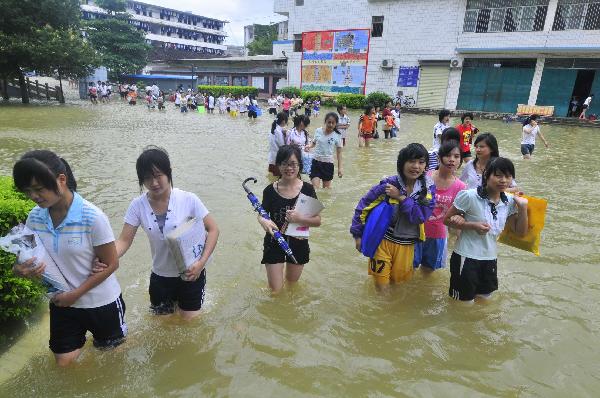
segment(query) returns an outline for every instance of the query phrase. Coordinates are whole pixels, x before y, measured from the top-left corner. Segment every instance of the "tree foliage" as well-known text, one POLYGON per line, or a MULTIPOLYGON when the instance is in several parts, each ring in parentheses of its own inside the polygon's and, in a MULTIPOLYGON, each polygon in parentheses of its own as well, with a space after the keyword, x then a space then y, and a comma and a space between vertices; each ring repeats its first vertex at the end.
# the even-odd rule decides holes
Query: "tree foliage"
POLYGON ((278 30, 277 25, 265 25, 253 24, 254 34, 254 39, 247 46, 249 56, 250 55, 268 55, 272 54, 273 41, 277 40, 278 34, 278 30))
POLYGON ((116 78, 122 74, 135 73, 142 69, 146 66, 149 53, 151 49, 150 45, 146 44, 144 34, 128 23, 128 14, 120 13, 111 16, 105 19, 96 19, 85 22, 86 27, 87 37, 92 46, 97 50, 100 55, 100 60, 102 65, 106 66, 111 74, 111 78, 116 78))
POLYGON ((124 12, 126 9, 126 2, 123 0, 95 0, 95 5, 108 11, 110 14, 120 12, 124 12))

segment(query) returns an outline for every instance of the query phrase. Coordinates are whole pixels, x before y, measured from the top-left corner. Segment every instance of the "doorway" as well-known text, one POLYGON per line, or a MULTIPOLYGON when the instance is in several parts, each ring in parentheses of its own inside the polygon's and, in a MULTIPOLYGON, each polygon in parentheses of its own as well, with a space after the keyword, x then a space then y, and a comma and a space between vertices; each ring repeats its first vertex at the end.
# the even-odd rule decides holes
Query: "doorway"
POLYGON ((579 116, 582 110, 583 102, 591 92, 596 72, 595 70, 578 70, 577 75, 573 89, 571 97, 572 99, 574 96, 578 103, 574 113, 573 108, 570 103, 568 116, 579 116))

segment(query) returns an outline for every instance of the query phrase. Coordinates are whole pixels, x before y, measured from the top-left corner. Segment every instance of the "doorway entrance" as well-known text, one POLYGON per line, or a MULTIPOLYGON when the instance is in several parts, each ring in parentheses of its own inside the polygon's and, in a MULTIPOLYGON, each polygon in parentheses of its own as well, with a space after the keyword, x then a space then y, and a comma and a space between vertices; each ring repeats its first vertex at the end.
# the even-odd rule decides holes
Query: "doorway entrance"
POLYGON ((583 102, 591 92, 596 72, 595 70, 578 70, 573 89, 571 97, 577 101, 577 105, 573 111, 574 106, 570 103, 568 116, 577 116, 581 113, 582 109, 583 102))

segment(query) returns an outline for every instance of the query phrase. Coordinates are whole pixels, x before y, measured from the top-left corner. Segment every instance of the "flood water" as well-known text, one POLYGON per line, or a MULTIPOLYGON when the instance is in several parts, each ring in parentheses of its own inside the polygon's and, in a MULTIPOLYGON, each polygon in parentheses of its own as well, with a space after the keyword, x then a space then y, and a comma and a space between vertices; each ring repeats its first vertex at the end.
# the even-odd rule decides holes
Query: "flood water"
MULTIPOLYGON (((593 155, 600 144, 600 130, 542 125, 542 131, 552 146, 549 150, 538 144, 533 161, 520 160, 520 124, 475 120, 480 129, 497 135, 502 154, 515 160, 518 181, 526 193, 548 199, 549 204, 540 257, 499 244, 499 290, 488 304, 464 305, 448 299, 449 272, 446 268, 427 278, 417 272, 414 278, 383 293, 377 292, 367 274, 366 260, 357 253, 348 231, 354 207, 361 196, 383 176, 394 174, 398 149, 410 142, 423 142, 429 148, 435 116, 403 115, 400 138, 392 141, 377 140, 370 149, 357 149, 354 129, 344 153, 345 177, 333 181, 333 190, 317 192, 326 209, 322 215, 322 226, 311 233, 311 260, 298 284, 273 297, 267 289, 264 267, 260 265, 263 235, 240 184, 247 176, 259 177, 254 189, 259 196, 267 183, 267 137, 271 120, 264 116, 254 122, 217 115, 181 114, 171 107, 164 113, 117 103, 95 106, 79 103, 63 106, 0 107, 0 174, 10 175, 13 163, 27 150, 45 148, 58 152, 71 163, 82 195, 106 212, 117 235, 129 202, 139 194, 134 162, 144 146, 154 144, 167 148, 173 162, 174 186, 197 193, 215 217, 222 231, 213 263, 208 268, 206 301, 202 316, 191 322, 149 315, 148 287, 151 261, 147 239, 141 231, 129 252, 121 260, 117 275, 123 290, 129 334, 127 342, 116 350, 103 352, 93 349, 90 336, 78 364, 67 370, 57 368, 48 347, 49 327, 46 304, 0 348, 0 397, 122 397, 199 396, 276 397, 338 396, 367 397, 491 396, 592 397, 600 388, 600 281, 599 226, 600 164, 593 155)), ((322 123, 316 119, 308 130, 312 131, 322 123)), ((359 114, 351 113, 355 125, 359 114)))

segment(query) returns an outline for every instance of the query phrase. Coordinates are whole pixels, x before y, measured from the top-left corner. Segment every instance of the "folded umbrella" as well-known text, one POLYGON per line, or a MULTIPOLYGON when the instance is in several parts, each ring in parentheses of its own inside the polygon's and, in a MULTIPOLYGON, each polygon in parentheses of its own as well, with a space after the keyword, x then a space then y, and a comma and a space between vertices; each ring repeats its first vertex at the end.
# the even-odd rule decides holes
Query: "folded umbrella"
MULTIPOLYGON (((268 213, 264 210, 261 204, 257 198, 250 190, 246 185, 249 181, 253 181, 253 183, 257 183, 257 179, 253 177, 245 179, 242 185, 243 189, 246 191, 248 200, 250 201, 255 211, 260 214, 261 217, 267 220, 270 220, 268 213)), ((282 250, 286 253, 287 257, 294 263, 297 264, 297 261, 294 256, 291 249, 281 233, 278 230, 274 229, 272 231, 274 237, 277 241, 282 250)))

